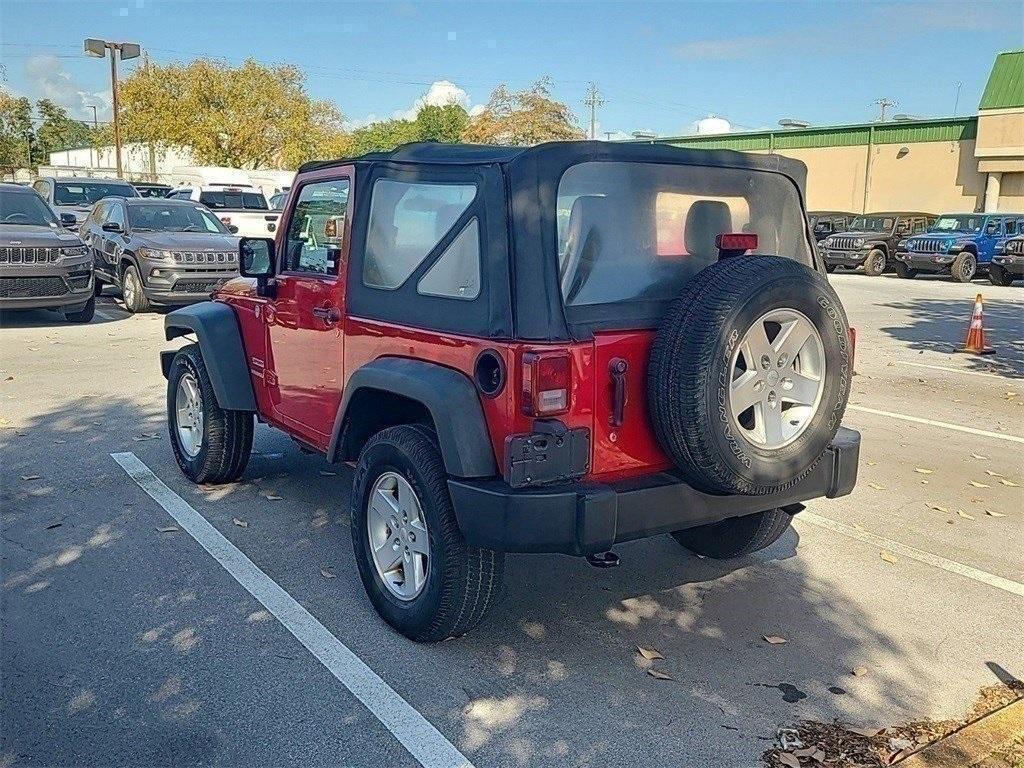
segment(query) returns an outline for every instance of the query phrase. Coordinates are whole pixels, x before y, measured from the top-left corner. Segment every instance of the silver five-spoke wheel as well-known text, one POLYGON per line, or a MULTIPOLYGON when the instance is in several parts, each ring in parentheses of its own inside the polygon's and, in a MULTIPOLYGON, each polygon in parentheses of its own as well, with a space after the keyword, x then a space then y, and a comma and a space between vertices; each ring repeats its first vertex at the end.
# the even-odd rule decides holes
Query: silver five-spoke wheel
POLYGON ((175 399, 177 435, 181 448, 189 458, 195 458, 201 450, 203 438, 203 419, 202 394, 197 380, 193 372, 189 371, 183 374, 178 382, 175 399))
POLYGON ((781 308, 765 313, 749 328, 736 347, 731 363, 732 376, 728 400, 728 409, 734 428, 751 443, 764 449, 777 449, 792 443, 804 432, 817 412, 822 399, 825 381, 825 357, 822 339, 811 321, 797 310, 781 308))
POLYGON ((380 475, 374 484, 368 500, 367 527, 370 550, 378 575, 391 593, 400 600, 409 601, 418 596, 425 586, 429 567, 430 553, 428 534, 420 502, 408 481, 397 472, 389 471, 380 475))

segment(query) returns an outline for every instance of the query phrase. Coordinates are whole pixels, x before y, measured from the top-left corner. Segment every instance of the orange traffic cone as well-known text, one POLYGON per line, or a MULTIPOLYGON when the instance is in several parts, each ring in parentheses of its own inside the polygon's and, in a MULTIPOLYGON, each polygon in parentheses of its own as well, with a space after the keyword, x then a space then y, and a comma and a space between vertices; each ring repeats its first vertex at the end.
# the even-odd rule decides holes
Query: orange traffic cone
POLYGON ((956 351, 960 352, 983 355, 995 353, 995 349, 986 345, 985 332, 983 325, 983 295, 979 293, 976 297, 973 313, 964 346, 956 351))

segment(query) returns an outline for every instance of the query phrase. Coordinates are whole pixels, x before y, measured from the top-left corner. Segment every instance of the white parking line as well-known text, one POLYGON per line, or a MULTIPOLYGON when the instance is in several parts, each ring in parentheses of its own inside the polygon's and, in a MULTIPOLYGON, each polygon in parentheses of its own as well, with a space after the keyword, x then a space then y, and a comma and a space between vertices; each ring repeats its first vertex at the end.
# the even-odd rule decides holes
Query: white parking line
POLYGON ((852 404, 848 404, 847 410, 869 413, 895 419, 932 426, 965 433, 1012 442, 1024 444, 1024 437, 1009 434, 993 432, 970 427, 885 411, 852 404))
POLYGON ((949 372, 1008 380, 1009 377, 995 373, 978 371, 973 371, 960 368, 922 363, 909 361, 895 361, 902 365, 924 368, 929 369, 949 372))
POLYGON ((917 561, 963 576, 1024 598, 1024 584, 1019 583, 937 555, 911 547, 881 536, 861 530, 810 512, 804 511, 794 517, 794 520, 811 524, 887 550, 917 561))
POLYGON ((399 741, 424 768, 473 768, 472 763, 432 725, 292 597, 217 530, 189 504, 164 484, 133 452, 110 454, 126 473, 253 596, 285 626, 399 741))

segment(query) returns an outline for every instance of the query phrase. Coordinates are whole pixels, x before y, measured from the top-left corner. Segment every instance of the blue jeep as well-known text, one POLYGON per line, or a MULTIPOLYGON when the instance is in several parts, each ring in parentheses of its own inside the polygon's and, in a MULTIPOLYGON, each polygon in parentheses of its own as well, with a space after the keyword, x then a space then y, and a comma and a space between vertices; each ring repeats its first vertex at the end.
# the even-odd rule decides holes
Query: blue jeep
POLYGON ((1024 214, 990 213, 942 214, 927 232, 899 241, 895 256, 895 269, 898 276, 905 279, 915 277, 919 272, 946 273, 959 282, 969 282, 980 272, 987 272, 998 242, 1019 233, 1024 227, 1024 214))

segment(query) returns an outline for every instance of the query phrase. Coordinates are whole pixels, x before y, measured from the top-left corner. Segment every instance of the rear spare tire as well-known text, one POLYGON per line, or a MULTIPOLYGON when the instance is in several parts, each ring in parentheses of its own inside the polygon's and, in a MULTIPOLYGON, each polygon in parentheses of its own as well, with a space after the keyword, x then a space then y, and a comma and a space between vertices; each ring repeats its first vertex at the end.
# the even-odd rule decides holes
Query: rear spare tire
POLYGON ((659 443, 691 485, 704 491, 763 495, 783 490, 799 482, 815 467, 838 430, 849 393, 852 370, 848 323, 839 299, 823 275, 791 259, 768 256, 733 257, 708 266, 690 282, 669 309, 653 343, 648 376, 648 399, 652 424, 659 443))

